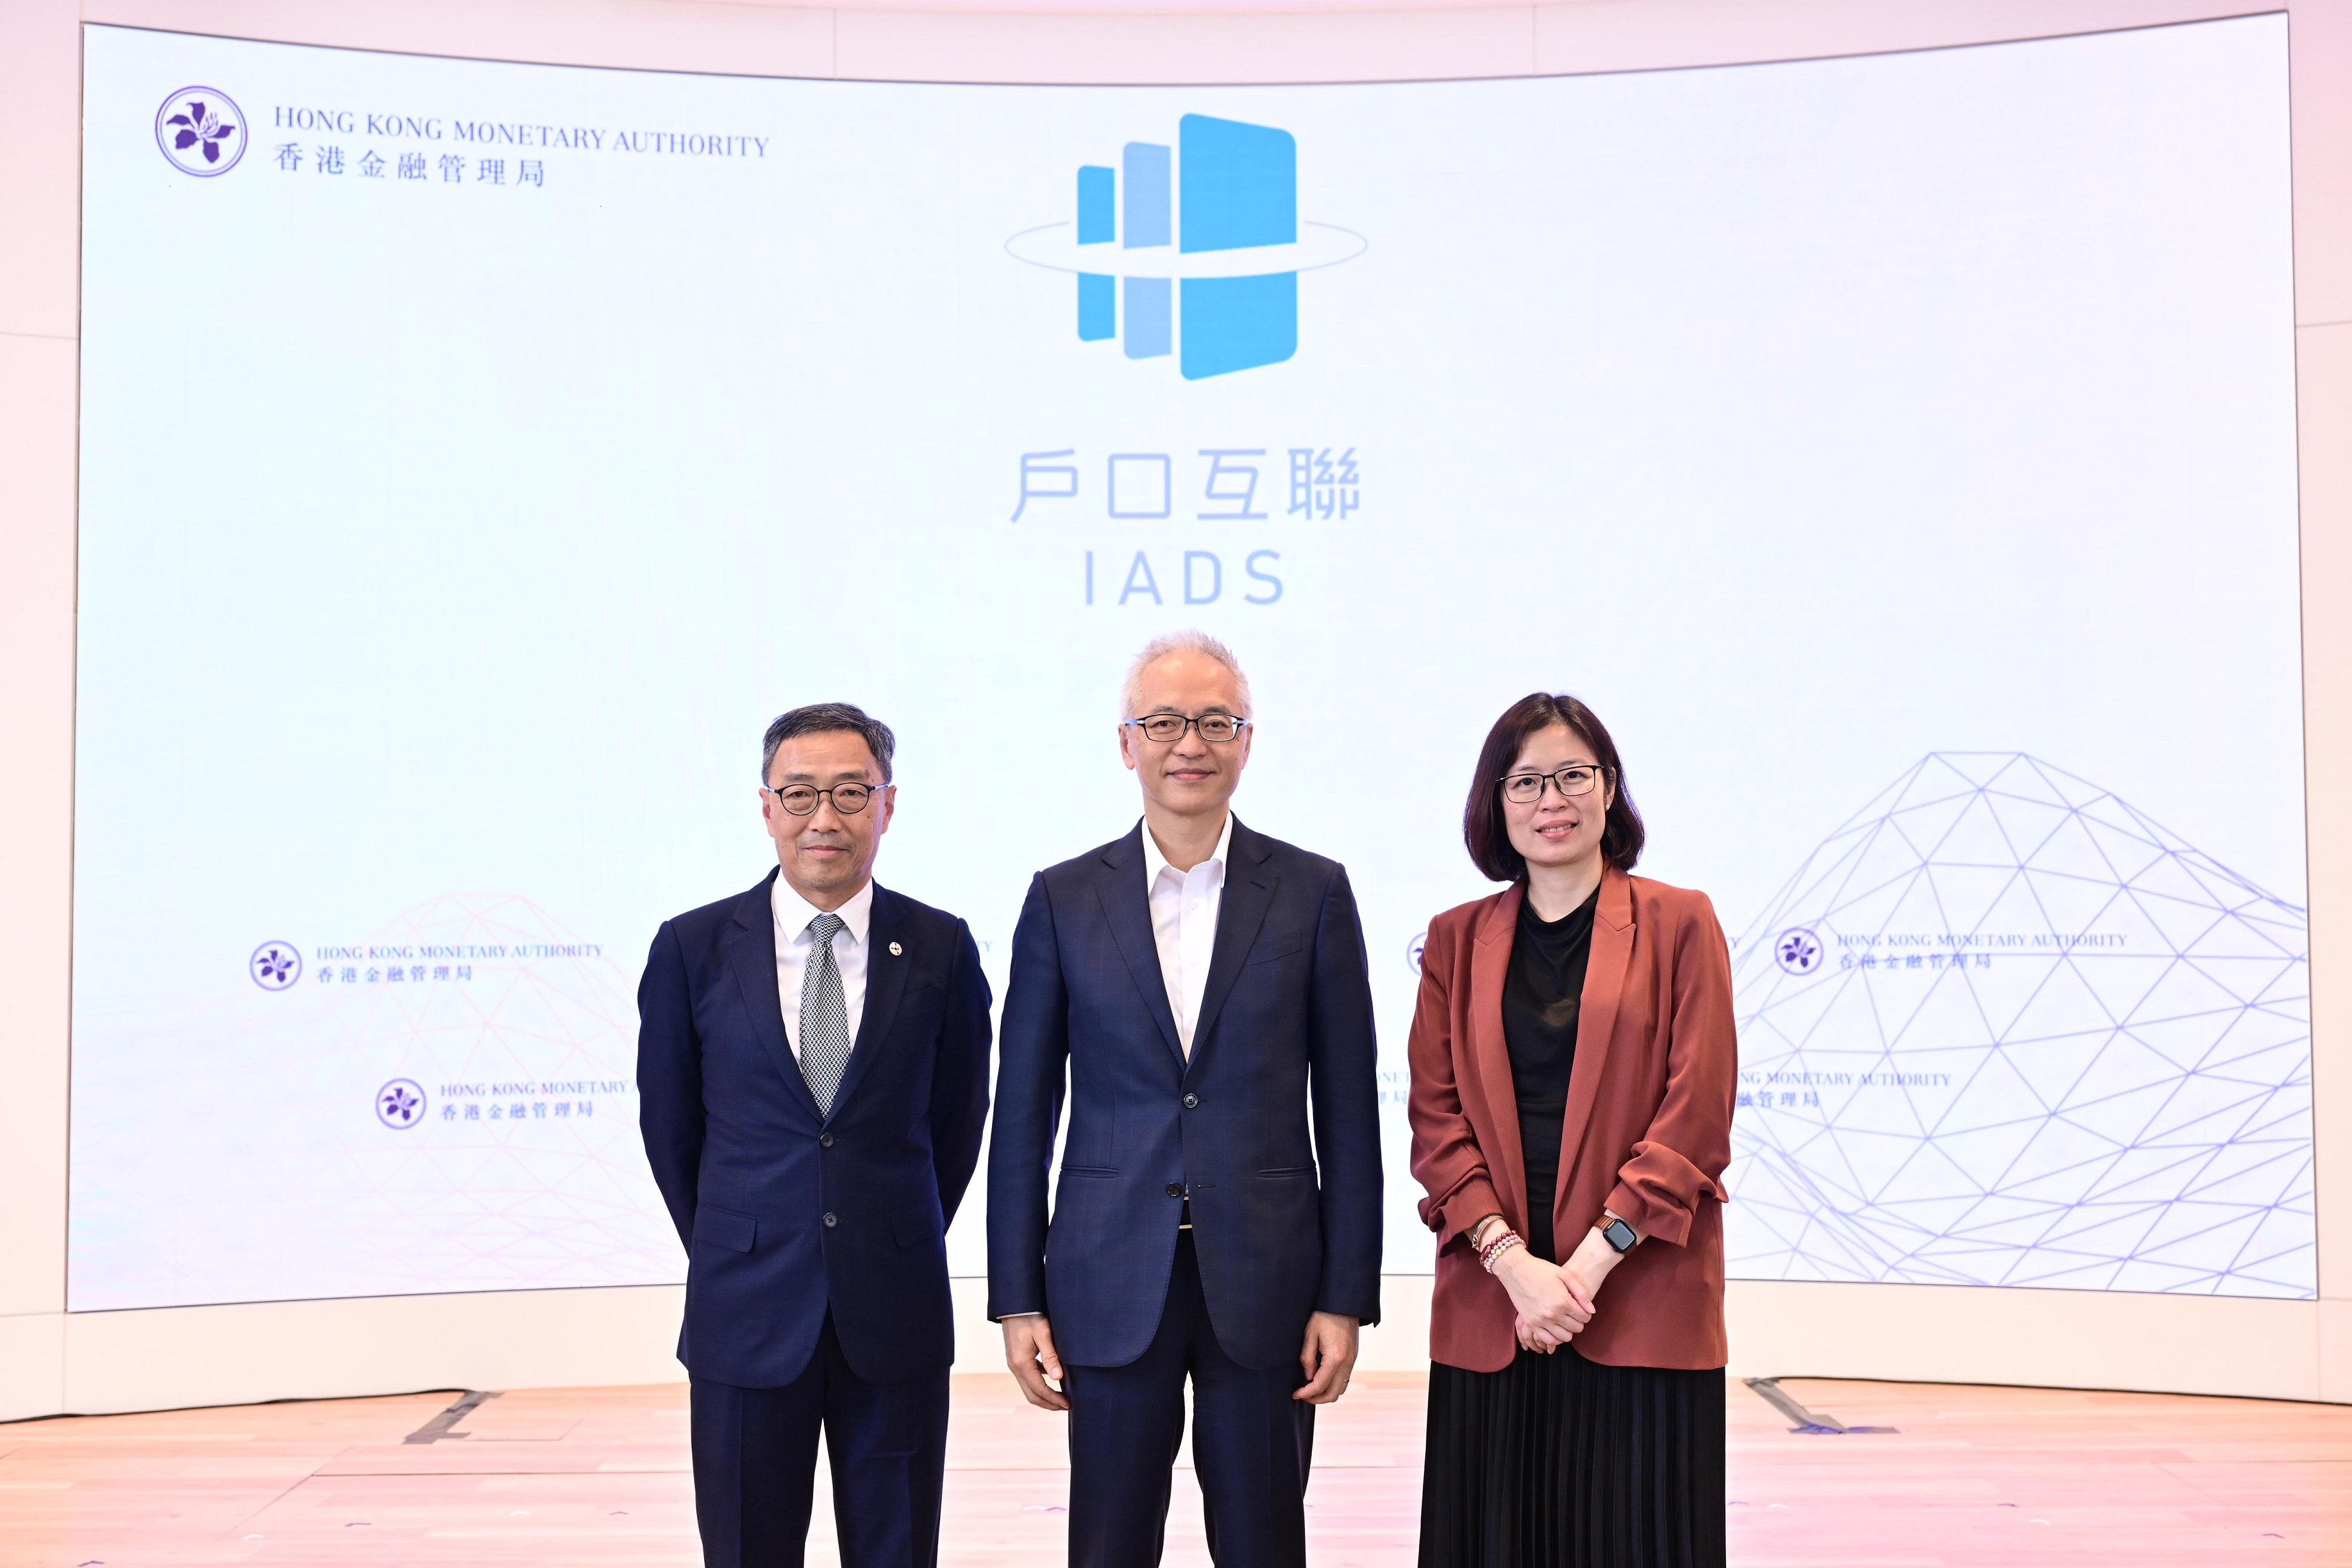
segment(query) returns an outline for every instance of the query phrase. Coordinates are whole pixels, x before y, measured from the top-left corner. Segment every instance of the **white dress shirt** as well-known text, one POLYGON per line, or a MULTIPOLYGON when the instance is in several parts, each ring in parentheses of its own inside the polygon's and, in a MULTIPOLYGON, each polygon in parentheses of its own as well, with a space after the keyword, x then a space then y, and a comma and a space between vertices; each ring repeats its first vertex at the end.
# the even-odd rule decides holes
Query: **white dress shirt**
POLYGON ((1166 860, 1146 823, 1142 832, 1148 896, 1160 971, 1181 1046, 1188 1058, 1205 991, 1224 882, 1233 822, 1229 810, 1213 856, 1188 870, 1180 872, 1166 860))
MULTIPOLYGON (((789 1044, 798 1057, 800 1046, 798 1037, 805 969, 814 943, 808 927, 821 911, 803 899, 780 873, 772 885, 779 996, 789 1044)), ((863 1014, 867 964, 866 943, 874 889, 871 879, 835 912, 844 921, 844 929, 835 935, 832 946, 843 986, 848 1037, 854 1050, 863 1014)))

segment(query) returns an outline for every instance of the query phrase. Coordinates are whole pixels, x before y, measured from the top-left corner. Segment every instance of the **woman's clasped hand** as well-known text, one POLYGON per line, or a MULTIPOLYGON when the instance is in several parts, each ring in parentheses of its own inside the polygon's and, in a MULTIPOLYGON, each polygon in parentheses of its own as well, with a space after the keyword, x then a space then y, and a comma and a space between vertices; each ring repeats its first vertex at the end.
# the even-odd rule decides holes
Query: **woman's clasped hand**
POLYGON ((1591 1321, 1595 1308, 1591 1295, 1579 1282, 1573 1284, 1564 1269, 1539 1258, 1523 1247, 1516 1247, 1496 1261, 1495 1273, 1510 1296, 1516 1314, 1515 1331, 1521 1346, 1547 1353, 1568 1342, 1591 1321))
POLYGON ((1553 1265, 1522 1247, 1514 1247, 1496 1261, 1494 1273, 1506 1288, 1516 1311, 1515 1331, 1520 1346, 1548 1354, 1566 1345, 1591 1322, 1596 1311, 1599 1289, 1620 1257, 1596 1229, 1590 1231, 1566 1264, 1553 1265))

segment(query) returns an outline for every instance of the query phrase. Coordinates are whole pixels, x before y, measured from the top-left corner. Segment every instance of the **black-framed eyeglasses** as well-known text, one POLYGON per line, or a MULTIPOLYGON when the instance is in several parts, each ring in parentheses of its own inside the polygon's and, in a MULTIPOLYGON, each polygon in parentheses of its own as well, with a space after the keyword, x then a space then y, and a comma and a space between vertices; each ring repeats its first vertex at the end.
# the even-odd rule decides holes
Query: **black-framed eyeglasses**
POLYGON ((1517 805, 1531 805, 1540 801, 1547 781, 1556 787, 1563 798, 1574 798, 1591 794, 1603 779, 1608 770, 1591 764, 1571 764, 1548 773, 1524 773, 1507 775, 1498 780, 1506 800, 1517 805))
POLYGON ((845 816, 859 814, 866 809, 876 791, 866 784, 845 783, 824 789, 800 784, 788 785, 780 789, 762 786, 774 795, 784 811, 798 817, 813 815, 821 796, 829 796, 835 810, 845 816))
POLYGON ((1156 742, 1170 743, 1179 741, 1189 728, 1196 728, 1203 741, 1218 743, 1229 742, 1236 739, 1252 721, 1228 714, 1213 712, 1192 718, 1172 713, 1158 713, 1121 721, 1122 725, 1139 729, 1145 737, 1156 742))

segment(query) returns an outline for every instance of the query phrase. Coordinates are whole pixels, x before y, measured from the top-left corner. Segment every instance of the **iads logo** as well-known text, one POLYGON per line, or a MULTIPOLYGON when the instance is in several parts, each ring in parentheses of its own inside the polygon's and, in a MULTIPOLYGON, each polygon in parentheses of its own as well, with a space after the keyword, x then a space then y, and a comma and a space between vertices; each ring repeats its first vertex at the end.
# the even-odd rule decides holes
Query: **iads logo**
POLYGON ((1127 359, 1176 356, 1183 378, 1196 380, 1287 361, 1298 349, 1298 275, 1350 260, 1367 248, 1364 237, 1337 226, 1297 219, 1297 141, 1283 130, 1199 115, 1181 117, 1175 143, 1127 142, 1118 166, 1086 164, 1076 170, 1076 219, 1018 232, 1005 243, 1011 256, 1038 267, 1077 275, 1077 337, 1083 342, 1120 341, 1127 359))

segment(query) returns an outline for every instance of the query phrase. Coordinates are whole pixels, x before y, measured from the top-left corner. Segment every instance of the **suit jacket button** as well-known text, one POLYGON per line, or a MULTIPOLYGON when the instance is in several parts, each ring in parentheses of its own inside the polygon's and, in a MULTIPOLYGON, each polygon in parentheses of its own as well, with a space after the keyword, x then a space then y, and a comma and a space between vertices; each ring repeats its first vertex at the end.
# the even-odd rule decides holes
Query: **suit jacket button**
POLYGON ((823 1225, 827 1228, 835 1227, 837 1224, 837 1215, 831 1212, 825 1212, 823 1216, 823 1225))
POLYGON ((833 1135, 829 1132, 824 1132, 820 1135, 819 1142, 821 1147, 829 1149, 834 1146, 835 1140, 833 1135))
POLYGON ((1197 1095, 1191 1093, 1187 1093, 1182 1098, 1181 1103, 1186 1110, 1198 1108, 1199 1100, 1197 1095))
POLYGON ((1172 1198, 1183 1196, 1184 1190, 1181 1184, 1171 1182, 1167 1184, 1165 1190, 1166 1195, 1172 1198))

